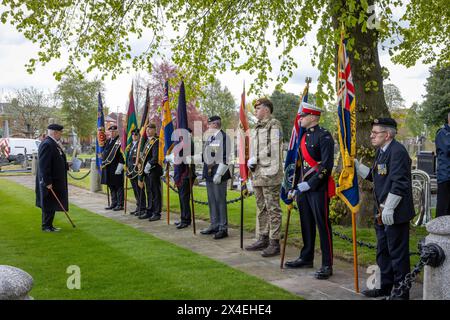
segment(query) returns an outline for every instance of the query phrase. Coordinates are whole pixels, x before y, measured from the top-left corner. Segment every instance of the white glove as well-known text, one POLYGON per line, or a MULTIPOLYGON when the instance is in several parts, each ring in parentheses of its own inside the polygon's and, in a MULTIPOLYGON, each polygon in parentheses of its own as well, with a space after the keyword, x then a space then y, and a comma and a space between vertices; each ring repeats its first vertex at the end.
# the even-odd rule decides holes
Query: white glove
POLYGON ((204 180, 204 178, 202 174, 198 174, 196 178, 198 182, 199 180, 199 182, 203 180, 204 180))
POLYGON ((257 163, 257 159, 256 157, 252 157, 248 159, 247 165, 249 169, 254 169, 256 167, 257 163))
POLYGON ((394 224, 394 211, 400 202, 402 198, 403 197, 390 193, 389 193, 386 199, 382 213, 382 221, 384 225, 390 225, 394 224))
POLYGON ((174 157, 175 157, 174 153, 172 153, 168 155, 167 154, 165 158, 166 162, 170 163, 171 164, 175 163, 174 162, 174 157))
POLYGON ((290 199, 295 199, 297 195, 298 191, 296 190, 290 190, 288 193, 287 198, 290 199))
POLYGON ((149 163, 147 163, 144 168, 144 173, 147 174, 150 172, 151 168, 151 164, 149 163))
POLYGON ((301 193, 310 190, 310 187, 308 183, 306 182, 302 182, 298 184, 297 183, 297 188, 301 193))
POLYGON ((365 164, 360 164, 358 160, 356 159, 354 159, 355 166, 357 173, 361 178, 366 179, 370 172, 370 168, 364 165, 365 164))
POLYGON ((119 175, 123 173, 122 172, 124 168, 124 164, 120 163, 119 163, 116 169, 115 174, 115 175, 119 175))
POLYGON ((228 166, 222 163, 220 163, 215 174, 213 178, 213 182, 216 184, 220 184, 221 183, 221 179, 222 177, 228 169, 228 166))

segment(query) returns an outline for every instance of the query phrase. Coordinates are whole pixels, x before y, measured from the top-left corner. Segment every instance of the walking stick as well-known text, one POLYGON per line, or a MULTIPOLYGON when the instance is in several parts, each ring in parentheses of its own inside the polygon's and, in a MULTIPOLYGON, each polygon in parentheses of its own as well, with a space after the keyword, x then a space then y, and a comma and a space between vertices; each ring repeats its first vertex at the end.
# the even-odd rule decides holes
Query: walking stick
POLYGON ((170 222, 170 201, 169 196, 170 192, 169 185, 169 162, 167 162, 166 165, 166 191, 167 195, 166 198, 167 216, 167 223, 169 226, 170 222))
POLYGON ((287 214, 287 219, 286 223, 285 232, 282 250, 281 257, 280 268, 283 269, 284 261, 285 257, 286 247, 288 236, 289 227, 291 212, 293 205, 291 204, 286 208, 288 209, 287 214))
POLYGON ((49 189, 57 201, 63 211, 71 224, 74 229, 76 227, 72 221, 68 213, 63 206, 56 194, 52 188, 49 188, 49 189))
POLYGON ((192 173, 192 169, 190 165, 189 166, 189 183, 191 199, 192 215, 193 230, 194 236, 196 233, 196 229, 195 216, 195 212, 194 197, 193 192, 192 173))

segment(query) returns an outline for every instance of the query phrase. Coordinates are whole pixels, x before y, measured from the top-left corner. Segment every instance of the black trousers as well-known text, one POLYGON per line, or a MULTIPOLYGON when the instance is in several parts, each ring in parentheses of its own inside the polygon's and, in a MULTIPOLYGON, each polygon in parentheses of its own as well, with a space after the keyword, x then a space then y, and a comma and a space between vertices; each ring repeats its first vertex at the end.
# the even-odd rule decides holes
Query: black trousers
MULTIPOLYGON (((379 225, 375 221, 375 225, 377 240, 377 253, 376 257, 377 263, 380 269, 381 277, 381 289, 385 291, 390 292, 393 287, 398 287, 399 283, 405 278, 406 274, 410 272, 409 239, 409 222, 387 226, 379 225)), ((408 298, 409 294, 405 292, 405 297, 408 298)))
POLYGON ((124 189, 123 185, 119 186, 115 185, 110 185, 107 187, 109 187, 111 194, 111 206, 114 207, 123 207, 124 205, 124 189))
POLYGON ((450 215, 450 181, 445 181, 447 182, 438 183, 437 186, 437 200, 436 213, 436 217, 447 215, 450 215))
POLYGON ((161 204, 162 199, 161 190, 161 180, 157 173, 149 172, 151 173, 145 176, 145 182, 147 194, 147 213, 150 215, 161 215, 162 203, 161 204))
POLYGON ((55 210, 45 210, 47 211, 42 210, 42 229, 46 228, 50 228, 53 227, 53 222, 55 214, 55 210))
POLYGON ((189 179, 182 179, 182 184, 178 187, 179 199, 181 211, 181 221, 182 223, 191 224, 191 214, 190 199, 191 195, 190 190, 190 183, 189 179))
POLYGON ((306 192, 298 197, 297 202, 300 213, 300 217, 302 237, 304 245, 299 256, 304 260, 309 261, 314 261, 314 253, 316 233, 316 225, 319 232, 321 250, 322 252, 322 266, 333 266, 333 254, 332 233, 331 224, 329 218, 329 200, 325 192, 306 192))
POLYGON ((139 188, 138 183, 138 178, 133 178, 135 179, 130 179, 136 201, 136 212, 140 212, 146 209, 146 194, 144 188, 139 188))

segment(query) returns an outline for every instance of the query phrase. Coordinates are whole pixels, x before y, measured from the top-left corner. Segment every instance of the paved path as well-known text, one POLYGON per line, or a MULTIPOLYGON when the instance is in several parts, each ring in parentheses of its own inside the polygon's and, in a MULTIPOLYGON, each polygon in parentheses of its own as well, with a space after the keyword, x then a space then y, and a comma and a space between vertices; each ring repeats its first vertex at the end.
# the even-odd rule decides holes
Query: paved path
MULTIPOLYGON (((200 235, 199 230, 208 226, 208 222, 196 220, 197 235, 193 234, 192 227, 178 230, 172 224, 180 215, 171 214, 171 225, 167 225, 166 215, 163 211, 162 220, 151 222, 144 220, 138 220, 136 216, 124 215, 123 211, 115 212, 103 209, 107 203, 106 195, 92 192, 70 185, 69 187, 70 203, 82 208, 133 227, 144 232, 150 233, 157 238, 171 242, 177 245, 224 263, 232 267, 257 277, 307 299, 330 299, 334 300, 349 299, 353 300, 368 299, 354 291, 353 264, 336 259, 333 269, 334 275, 328 280, 316 280, 313 276, 315 269, 279 269, 280 257, 266 258, 261 257, 259 252, 249 252, 240 249, 239 229, 229 228, 229 238, 214 241, 211 236, 200 235)), ((7 178, 34 190, 34 176, 12 176, 7 178)), ((286 260, 296 258, 299 253, 299 249, 293 246, 288 246, 286 252, 286 260)), ((415 299, 422 299, 422 284, 415 284, 410 296, 415 299)), ((359 268, 360 284, 360 289, 364 289, 368 275, 365 268, 359 268)), ((244 233, 244 245, 252 242, 253 234, 244 233)), ((320 267, 321 256, 316 253, 315 262, 315 268, 320 267)), ((129 207, 135 207, 129 203, 129 207)))

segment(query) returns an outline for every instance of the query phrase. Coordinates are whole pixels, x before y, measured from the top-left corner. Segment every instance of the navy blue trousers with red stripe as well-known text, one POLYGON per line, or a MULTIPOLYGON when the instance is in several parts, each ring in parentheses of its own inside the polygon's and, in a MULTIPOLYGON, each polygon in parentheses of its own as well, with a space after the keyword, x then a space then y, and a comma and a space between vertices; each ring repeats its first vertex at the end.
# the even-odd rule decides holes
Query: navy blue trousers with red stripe
POLYGON ((332 233, 331 225, 329 217, 329 200, 325 191, 315 192, 310 191, 300 195, 297 199, 297 203, 300 213, 300 219, 303 243, 304 245, 300 253, 300 258, 306 261, 314 261, 314 253, 316 233, 316 225, 319 232, 321 250, 322 252, 322 266, 333 266, 333 256, 332 233))

